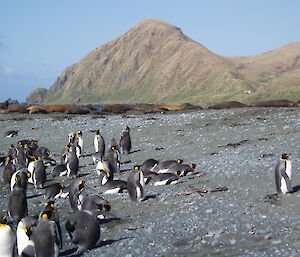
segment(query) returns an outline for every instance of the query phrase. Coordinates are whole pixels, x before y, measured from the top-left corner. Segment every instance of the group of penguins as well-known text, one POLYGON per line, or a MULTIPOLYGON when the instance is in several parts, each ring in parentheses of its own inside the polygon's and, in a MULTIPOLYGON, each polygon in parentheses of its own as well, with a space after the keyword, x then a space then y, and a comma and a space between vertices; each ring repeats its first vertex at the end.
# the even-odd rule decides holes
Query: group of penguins
POLYGON ((56 198, 69 198, 72 214, 65 223, 65 228, 69 235, 72 242, 78 247, 75 254, 79 254, 98 245, 100 241, 100 221, 108 215, 112 205, 103 198, 103 194, 111 194, 127 192, 131 201, 143 201, 145 197, 144 192, 145 184, 164 185, 177 183, 180 177, 194 173, 197 164, 183 164, 183 159, 158 161, 154 159, 148 159, 140 165, 136 165, 130 170, 126 181, 114 179, 114 174, 120 173, 121 155, 131 154, 131 143, 130 128, 126 125, 121 134, 119 144, 113 137, 107 148, 104 139, 99 130, 95 130, 94 143, 95 151, 92 155, 83 155, 83 135, 81 130, 68 135, 68 141, 61 154, 57 154, 60 158, 60 165, 53 159, 50 151, 47 147, 39 146, 37 140, 24 140, 18 141, 17 145, 11 145, 3 163, 3 181, 8 187, 10 191, 8 205, 7 214, 0 216, 0 257, 12 257, 16 253, 20 256, 27 257, 34 256, 39 257, 58 256, 62 245, 62 236, 59 218, 55 203, 56 198), (83 194, 86 184, 84 177, 79 175, 80 159, 92 156, 95 172, 100 182, 96 192, 88 195, 83 194), (27 190, 28 184, 32 184, 36 190, 43 192, 45 202, 38 214, 29 217, 27 202, 27 190), (46 184, 48 174, 46 170, 50 166, 54 167, 51 172, 52 177, 61 176, 67 176, 70 180, 70 184, 66 186, 61 183, 46 184), (12 220, 14 229, 8 224, 8 220, 12 220))

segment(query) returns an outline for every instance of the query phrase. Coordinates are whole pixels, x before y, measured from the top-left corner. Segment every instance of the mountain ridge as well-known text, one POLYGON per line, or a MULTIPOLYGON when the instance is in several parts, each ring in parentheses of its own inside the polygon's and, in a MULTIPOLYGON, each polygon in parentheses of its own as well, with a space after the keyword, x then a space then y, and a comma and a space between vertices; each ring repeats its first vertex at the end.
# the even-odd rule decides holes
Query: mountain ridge
MULTIPOLYGON (((300 67, 300 42, 296 42, 284 47, 255 56, 233 57, 220 56, 212 52, 204 46, 185 35, 180 28, 158 19, 148 19, 139 23, 120 36, 107 43, 96 48, 76 63, 66 68, 47 92, 42 101, 46 103, 152 103, 179 104, 187 102, 195 104, 204 104, 218 102, 226 100, 237 100, 243 102, 249 102, 257 100, 266 100, 282 96, 280 87, 282 79, 287 80, 292 73, 292 83, 290 88, 296 92, 296 96, 287 95, 287 99, 297 101, 300 97, 299 88, 300 77, 297 72, 300 67), (279 95, 273 94, 268 85, 276 89, 279 95), (272 59, 276 61, 276 66, 272 65, 272 59), (283 61, 277 56, 285 56, 283 61), (294 97, 298 99, 290 99, 294 97)), ((28 102, 33 101, 28 95, 28 102)))

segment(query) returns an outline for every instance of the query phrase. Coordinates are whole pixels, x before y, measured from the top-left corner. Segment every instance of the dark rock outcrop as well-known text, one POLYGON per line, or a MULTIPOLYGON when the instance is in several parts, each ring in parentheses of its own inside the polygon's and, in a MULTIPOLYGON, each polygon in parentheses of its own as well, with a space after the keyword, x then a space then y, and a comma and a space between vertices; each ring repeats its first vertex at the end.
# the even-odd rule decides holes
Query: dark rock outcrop
POLYGON ((47 94, 48 90, 44 88, 38 88, 32 92, 26 99, 26 102, 30 104, 39 104, 43 103, 47 94))

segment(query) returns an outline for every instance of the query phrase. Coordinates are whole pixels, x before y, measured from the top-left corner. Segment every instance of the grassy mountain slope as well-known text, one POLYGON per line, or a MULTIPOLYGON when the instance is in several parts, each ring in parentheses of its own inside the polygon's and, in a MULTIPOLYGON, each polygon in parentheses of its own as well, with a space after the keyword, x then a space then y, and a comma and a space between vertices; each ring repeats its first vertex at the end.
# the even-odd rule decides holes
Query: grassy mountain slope
POLYGON ((44 103, 155 103, 178 104, 186 102, 194 104, 202 104, 218 102, 226 100, 236 100, 248 103, 257 100, 279 98, 286 98, 292 100, 299 100, 299 83, 300 43, 295 43, 282 48, 259 55, 246 57, 228 57, 218 56, 183 34, 179 28, 157 19, 152 19, 143 21, 112 41, 95 49, 77 63, 65 69, 48 91, 44 103), (244 94, 247 89, 251 94, 244 94))

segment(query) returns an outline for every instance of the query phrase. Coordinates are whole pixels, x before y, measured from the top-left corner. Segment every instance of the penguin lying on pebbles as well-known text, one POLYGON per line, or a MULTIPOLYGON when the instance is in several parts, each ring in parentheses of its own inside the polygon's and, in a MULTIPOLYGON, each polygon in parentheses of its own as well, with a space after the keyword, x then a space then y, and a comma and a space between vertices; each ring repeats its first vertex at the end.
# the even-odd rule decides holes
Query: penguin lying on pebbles
POLYGON ((17 136, 19 131, 21 130, 10 130, 4 133, 4 137, 9 137, 7 138, 17 136))
POLYGON ((147 174, 147 178, 145 175, 145 183, 148 184, 150 183, 154 185, 154 186, 165 185, 174 184, 178 183, 179 179, 179 176, 174 173, 159 173, 151 172, 147 174))
POLYGON ((154 172, 160 173, 169 172, 169 168, 173 166, 174 165, 178 164, 182 164, 183 162, 183 160, 179 159, 177 160, 170 160, 162 161, 158 162, 158 163, 153 169, 154 172))
POLYGON ((291 180, 292 176, 292 169, 291 160, 288 159, 289 155, 289 154, 284 153, 286 154, 282 154, 277 162, 275 169, 275 180, 277 192, 285 195, 286 194, 292 191, 292 184, 291 180))
POLYGON ((21 256, 28 256, 30 257, 34 256, 34 243, 32 240, 32 233, 38 222, 39 221, 35 218, 30 216, 25 216, 27 217, 22 218, 18 224, 17 229, 17 243, 18 255, 21 256))
POLYGON ((130 200, 135 201, 142 201, 144 198, 144 187, 145 185, 143 173, 140 169, 140 166, 134 166, 128 178, 127 183, 127 188, 130 200))
POLYGON ((148 160, 144 161, 140 167, 140 168, 143 172, 143 174, 146 170, 146 172, 149 171, 153 171, 154 167, 158 164, 158 161, 154 159, 146 159, 148 160))
POLYGON ((100 174, 100 186, 99 188, 100 192, 104 193, 105 194, 110 194, 121 193, 125 190, 127 189, 127 182, 122 180, 114 180, 113 177, 113 172, 109 169, 103 168, 99 170, 100 174))
POLYGON ((13 257, 14 255, 15 242, 16 238, 15 234, 13 230, 10 226, 6 224, 7 220, 7 216, 0 216, 0 256, 3 257, 13 257))
POLYGON ((75 254, 77 254, 90 249, 94 248, 100 241, 100 226, 98 222, 96 217, 95 217, 88 211, 83 211, 77 210, 69 219, 66 223, 65 227, 71 239, 74 244, 78 245, 78 248, 75 254))
POLYGON ((178 164, 175 164, 170 167, 169 166, 168 172, 172 172, 178 175, 179 176, 184 176, 194 174, 194 171, 196 167, 196 164, 192 163, 188 164, 182 164, 176 163, 178 164))

